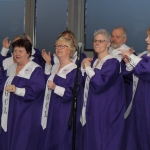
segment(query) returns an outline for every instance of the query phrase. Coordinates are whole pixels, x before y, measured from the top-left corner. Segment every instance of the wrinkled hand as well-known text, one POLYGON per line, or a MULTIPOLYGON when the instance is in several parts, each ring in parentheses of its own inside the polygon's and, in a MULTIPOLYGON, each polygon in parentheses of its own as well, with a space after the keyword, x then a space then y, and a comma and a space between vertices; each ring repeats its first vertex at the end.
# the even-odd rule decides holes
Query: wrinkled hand
POLYGON ((2 43, 3 47, 9 49, 11 42, 11 40, 10 42, 8 37, 6 37, 3 41, 2 43))
POLYGON ((123 61, 126 63, 129 63, 129 61, 127 57, 123 57, 123 61))
POLYGON ((51 64, 51 56, 49 51, 48 54, 44 48, 42 51, 42 55, 43 59, 47 62, 45 63, 49 65, 51 64))
POLYGON ((16 86, 14 85, 9 85, 5 87, 5 90, 9 92, 14 92, 15 94, 16 90, 16 86))
POLYGON ((122 54, 121 52, 123 58, 129 58, 131 54, 133 54, 130 50, 126 51, 128 50, 121 50, 122 54))
POLYGON ((133 54, 134 50, 132 46, 129 50, 130 54, 133 54))
POLYGON ((48 89, 53 90, 55 90, 56 86, 56 85, 53 81, 49 80, 48 79, 47 87, 48 85, 48 89))
POLYGON ((84 60, 83 58, 82 64, 81 64, 83 68, 85 68, 89 66, 91 66, 91 60, 92 62, 93 58, 85 58, 84 60))
POLYGON ((133 54, 134 51, 133 48, 128 49, 130 50, 121 50, 121 54, 123 59, 125 63, 129 63, 129 58, 131 54, 133 54))

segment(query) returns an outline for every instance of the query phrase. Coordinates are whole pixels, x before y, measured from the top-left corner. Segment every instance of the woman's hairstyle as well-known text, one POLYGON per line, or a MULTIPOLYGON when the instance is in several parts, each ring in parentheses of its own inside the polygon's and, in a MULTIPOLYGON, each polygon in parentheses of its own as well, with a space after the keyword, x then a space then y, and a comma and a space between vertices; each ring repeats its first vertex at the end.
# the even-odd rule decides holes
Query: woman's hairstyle
POLYGON ((106 41, 110 42, 110 34, 104 29, 100 29, 94 32, 94 37, 100 34, 105 36, 106 37, 106 41))
POLYGON ((66 30, 64 31, 59 35, 57 39, 61 38, 59 37, 65 37, 68 33, 69 37, 70 38, 71 38, 75 47, 77 48, 77 44, 76 39, 74 33, 70 30, 66 30))
POLYGON ((75 52, 76 48, 74 45, 73 40, 71 38, 61 37, 58 39, 57 38, 56 44, 56 46, 58 42, 61 41, 65 41, 66 43, 66 44, 70 50, 70 54, 69 57, 72 58, 75 52))
POLYGON ((26 39, 19 39, 15 41, 12 43, 12 52, 14 52, 14 48, 17 47, 24 47, 26 51, 29 55, 29 58, 31 56, 32 52, 32 45, 30 41, 26 39))
POLYGON ((150 28, 148 28, 147 31, 147 35, 150 35, 150 28))
POLYGON ((16 41, 17 40, 22 39, 26 40, 28 38, 24 35, 16 35, 12 41, 12 43, 16 41))

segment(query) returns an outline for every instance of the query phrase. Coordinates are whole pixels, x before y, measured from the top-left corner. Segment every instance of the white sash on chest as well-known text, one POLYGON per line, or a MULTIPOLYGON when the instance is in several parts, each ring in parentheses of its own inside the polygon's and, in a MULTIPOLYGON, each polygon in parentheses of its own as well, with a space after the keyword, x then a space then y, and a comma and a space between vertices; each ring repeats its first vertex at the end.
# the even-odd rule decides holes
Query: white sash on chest
POLYGON ((14 77, 12 76, 13 77, 8 77, 5 83, 4 89, 3 91, 3 95, 2 99, 3 97, 2 102, 2 111, 1 122, 1 126, 6 133, 7 129, 7 125, 8 119, 9 105, 10 92, 8 92, 5 90, 6 86, 10 85, 14 77))
MULTIPOLYGON (((132 109, 133 102, 135 94, 137 87, 139 78, 133 74, 133 84, 132 95, 132 99, 124 115, 124 119, 126 119, 129 115, 132 109)), ((149 54, 148 51, 146 51, 142 52, 142 53, 137 56, 140 57, 146 54, 148 55, 149 54)))
MULTIPOLYGON (((89 87, 90 79, 87 75, 84 88, 84 98, 82 110, 82 113, 80 117, 80 121, 83 127, 86 123, 86 106, 88 97, 89 87)), ((98 59, 96 59, 94 63, 92 68, 93 68, 94 71, 94 68, 96 68, 100 70, 101 70, 102 67, 106 60, 114 58, 113 56, 109 55, 108 55, 102 59, 96 67, 96 65, 98 61, 98 59)))
MULTIPOLYGON (((46 83, 46 88, 45 93, 43 107, 42 114, 41 123, 43 130, 45 129, 47 125, 47 121, 49 108, 51 96, 51 92, 53 92, 49 89, 48 88, 46 83)), ((77 67, 74 63, 71 63, 67 65, 61 69, 60 70, 58 73, 57 72, 58 69, 60 64, 58 63, 54 65, 51 71, 51 74, 47 81, 49 80, 53 81, 54 78, 56 74, 57 73, 57 75, 63 78, 66 78, 66 75, 72 70, 77 67)))
MULTIPOLYGON (((47 120, 49 107, 51 95, 51 91, 52 92, 49 88, 48 90, 47 84, 46 84, 44 100, 42 112, 42 116, 41 123, 43 129, 45 129, 47 125, 47 120)), ((54 78, 57 72, 59 66, 58 62, 57 65, 55 65, 52 69, 51 74, 47 81, 49 80, 53 81, 54 78)))
MULTIPOLYGON (((5 132, 7 131, 7 126, 8 118, 9 108, 10 92, 8 92, 5 90, 6 86, 11 85, 12 82, 14 78, 16 71, 16 64, 14 64, 10 66, 7 71, 7 75, 8 77, 5 83, 3 93, 2 106, 3 104, 2 109, 1 124, 1 125, 5 132)), ((17 76, 23 77, 29 79, 32 73, 37 66, 40 66, 35 63, 31 61, 27 63, 23 69, 19 72, 17 76)))

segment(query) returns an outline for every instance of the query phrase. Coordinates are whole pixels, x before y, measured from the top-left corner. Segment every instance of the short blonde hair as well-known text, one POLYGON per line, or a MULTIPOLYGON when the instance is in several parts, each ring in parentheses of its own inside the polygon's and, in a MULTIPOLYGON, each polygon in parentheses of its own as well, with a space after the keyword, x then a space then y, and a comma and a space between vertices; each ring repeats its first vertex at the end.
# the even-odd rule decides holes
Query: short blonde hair
POLYGON ((57 42, 61 41, 65 41, 66 42, 68 47, 70 51, 70 53, 69 57, 72 58, 76 50, 76 48, 74 44, 72 39, 70 38, 61 37, 56 40, 56 45, 57 43, 57 42))
POLYGON ((70 38, 71 38, 75 47, 77 48, 77 43, 74 33, 70 30, 66 30, 64 31, 59 35, 57 39, 61 38, 59 37, 65 37, 68 33, 69 37, 70 38))

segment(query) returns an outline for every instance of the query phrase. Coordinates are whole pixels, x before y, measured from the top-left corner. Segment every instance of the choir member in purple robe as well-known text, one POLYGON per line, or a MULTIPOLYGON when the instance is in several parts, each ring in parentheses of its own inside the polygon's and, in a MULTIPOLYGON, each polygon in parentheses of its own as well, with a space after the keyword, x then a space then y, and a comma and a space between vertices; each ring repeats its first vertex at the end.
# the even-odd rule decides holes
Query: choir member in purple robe
MULTIPOLYGON (((12 55, 9 51, 9 47, 11 46, 11 42, 8 37, 4 39, 2 43, 3 45, 0 55, 0 65, 2 69, 2 71, 8 70, 7 69, 8 67, 14 63, 15 63, 15 62, 12 55)), ((36 48, 32 48, 32 53, 30 59, 31 60, 35 62, 41 66, 43 69, 45 66, 45 62, 41 55, 41 51, 40 50, 36 48)), ((28 39, 32 44, 31 38, 27 35, 28 36, 21 35, 17 35, 12 41, 12 43, 19 39, 28 39)))
POLYGON ((32 45, 30 41, 24 39, 20 39, 12 43, 12 47, 13 57, 15 61, 12 65, 8 67, 6 74, 7 74, 4 87, 2 98, 2 109, 1 122, 0 145, 0 150, 37 150, 38 148, 39 139, 41 126, 41 119, 43 99, 44 95, 45 83, 45 77, 43 69, 39 65, 34 62, 30 60, 32 49, 32 45))
POLYGON ((147 46, 147 50, 136 56, 135 55, 125 51, 122 51, 122 53, 123 57, 127 59, 126 63, 128 64, 127 68, 126 69, 127 71, 133 73, 133 93, 131 102, 127 110, 126 109, 125 118, 131 117, 130 118, 130 125, 127 130, 127 140, 125 150, 132 150, 130 149, 139 150, 149 150, 150 148, 150 98, 150 91, 149 93, 150 85, 150 66, 149 68, 150 62, 150 27, 147 31, 147 33, 148 37, 146 38, 147 46))
MULTIPOLYGON (((76 125, 77 123, 76 128, 76 147, 78 150, 80 146, 81 148, 82 136, 81 138, 82 131, 82 127, 80 121, 80 115, 82 108, 82 103, 83 99, 82 94, 83 96, 83 91, 82 91, 83 89, 82 84, 79 84, 77 98, 77 110, 76 125)), ((81 63, 84 58, 86 58, 86 56, 83 52, 83 46, 81 49, 81 53, 78 57, 77 54, 77 50, 79 54, 78 47, 78 46, 74 33, 70 30, 66 30, 64 31, 59 35, 57 39, 61 38, 59 37, 71 38, 76 49, 76 51, 72 57, 71 58, 72 62, 74 62, 79 68, 81 67, 81 63)), ((42 56, 46 63, 45 68, 49 67, 46 65, 52 64, 52 65, 60 62, 59 61, 59 60, 56 54, 51 55, 49 51, 48 53, 44 50, 42 50, 42 56)), ((78 83, 80 83, 80 79, 81 75, 80 75, 78 77, 78 83)), ((79 75, 80 73, 80 72, 79 70, 79 75)))
POLYGON ((123 79, 120 70, 120 64, 118 60, 109 54, 108 49, 110 45, 110 35, 105 29, 101 29, 96 31, 95 30, 93 44, 94 50, 98 55, 98 59, 85 58, 82 63, 82 74, 85 80, 84 93, 84 99, 81 117, 80 119, 84 129, 83 134, 84 132, 83 139, 84 143, 83 150, 120 150, 123 136, 124 124, 124 117, 123 117, 125 110, 124 87, 123 79))
POLYGON ((41 140, 45 140, 45 147, 40 149, 47 150, 71 150, 72 144, 72 131, 73 130, 68 127, 68 123, 71 110, 72 100, 73 96, 72 89, 74 85, 75 76, 76 74, 76 68, 77 68, 76 64, 71 61, 71 59, 75 51, 75 47, 73 44, 72 40, 68 38, 60 37, 56 42, 55 49, 56 47, 56 54, 59 60, 59 63, 54 64, 53 66, 49 67, 49 71, 48 73, 48 68, 45 73, 48 75, 48 78, 46 87, 44 100, 43 107, 41 123, 43 130, 41 137, 42 137, 41 140))

